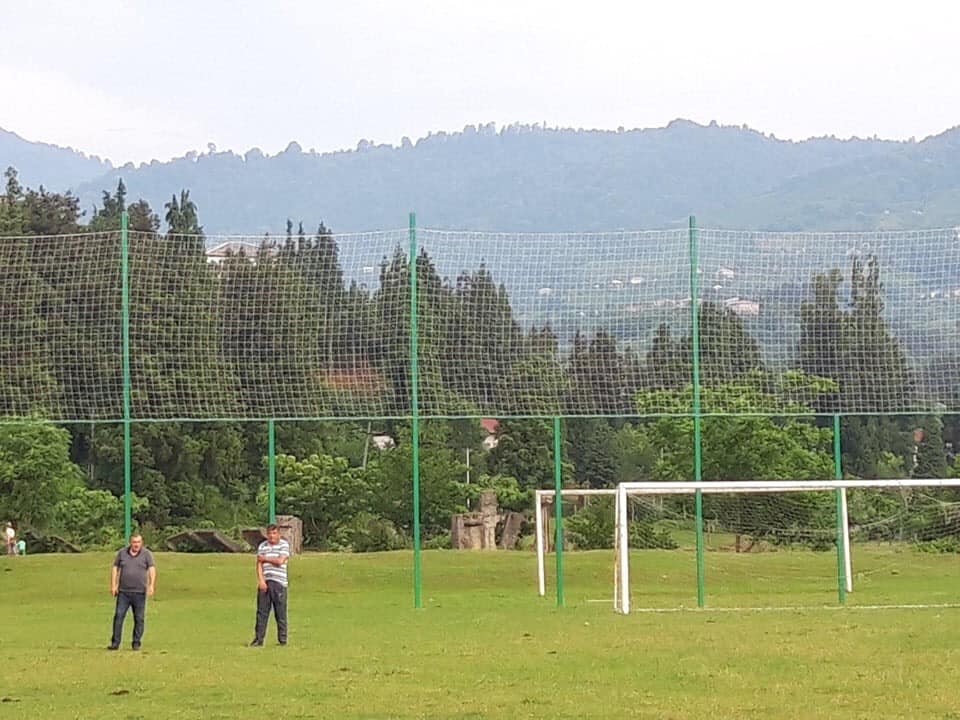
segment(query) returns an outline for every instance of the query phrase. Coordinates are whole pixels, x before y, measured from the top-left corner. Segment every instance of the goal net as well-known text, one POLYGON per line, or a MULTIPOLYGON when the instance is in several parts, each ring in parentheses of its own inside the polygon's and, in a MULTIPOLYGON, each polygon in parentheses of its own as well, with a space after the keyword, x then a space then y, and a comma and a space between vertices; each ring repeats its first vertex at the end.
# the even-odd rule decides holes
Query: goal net
POLYGON ((863 606, 943 605, 957 603, 960 581, 956 560, 960 545, 960 479, 837 481, 646 482, 619 484, 615 504, 616 521, 614 595, 615 608, 626 615, 633 609, 692 607, 707 596, 711 607, 804 607, 838 605, 838 601, 863 606), (672 539, 675 549, 642 540, 650 532, 672 539))

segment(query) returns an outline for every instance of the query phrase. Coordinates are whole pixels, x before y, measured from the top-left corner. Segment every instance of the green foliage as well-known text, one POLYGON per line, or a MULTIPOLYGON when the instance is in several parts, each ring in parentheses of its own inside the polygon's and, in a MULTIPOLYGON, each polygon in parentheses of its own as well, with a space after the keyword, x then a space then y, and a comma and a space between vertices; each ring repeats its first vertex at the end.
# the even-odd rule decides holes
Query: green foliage
POLYGON ((635 425, 627 423, 618 429, 610 441, 610 451, 614 464, 614 471, 613 486, 622 482, 634 482, 650 478, 652 468, 657 459, 659 453, 656 447, 652 445, 643 425, 635 425))
MULTIPOLYGON (((702 480, 798 480, 831 478, 833 473, 832 432, 803 418, 768 416, 777 413, 799 413, 810 410, 789 397, 790 392, 772 392, 769 378, 761 372, 752 372, 738 382, 703 389, 702 397, 704 410, 713 413, 729 413, 724 416, 707 416, 702 419, 702 480)), ((706 520, 736 518, 739 531, 757 537, 770 537, 783 541, 802 541, 804 537, 784 527, 782 519, 789 506, 797 532, 825 526, 828 520, 822 494, 812 494, 798 505, 796 497, 766 496, 760 501, 735 495, 710 497, 703 505, 706 520)), ((644 425, 645 436, 650 445, 662 449, 651 469, 651 479, 679 481, 693 479, 693 420, 688 417, 652 419, 644 425)), ((652 405, 678 408, 678 412, 691 404, 691 390, 662 390, 639 393, 637 400, 640 412, 652 405)), ((782 381, 792 390, 823 386, 823 379, 793 373, 782 381)))
MULTIPOLYGON (((373 489, 370 485, 367 472, 357 468, 351 468, 346 459, 319 454, 314 454, 300 461, 289 455, 279 455, 276 459, 277 476, 276 483, 276 505, 279 513, 296 515, 303 520, 305 544, 325 548, 336 542, 333 538, 341 522, 349 522, 360 513, 368 512, 373 503, 373 489)), ((266 514, 266 488, 264 484, 257 496, 262 515, 266 514)), ((361 528, 354 526, 352 531, 359 532, 361 528)))
MULTIPOLYGON (((614 512, 614 499, 609 497, 592 498, 579 510, 565 517, 564 522, 565 537, 578 549, 584 550, 613 548, 616 520, 614 512)), ((654 521, 644 518, 637 518, 630 521, 628 531, 630 547, 640 549, 673 549, 679 547, 667 529, 657 527, 654 521)))
MULTIPOLYGON (((257 437, 248 438, 237 424, 212 424, 151 423, 133 425, 131 435, 132 487, 150 503, 135 515, 138 521, 161 525, 196 525, 207 519, 225 529, 253 522, 254 498, 265 474, 260 467, 261 457, 247 458, 248 447, 256 448, 257 437)), ((87 437, 96 466, 94 485, 120 495, 123 490, 123 444, 121 427, 99 427, 92 439, 87 437)))
POLYGON ((934 540, 922 542, 916 545, 917 550, 928 553, 941 554, 951 554, 960 553, 960 538, 953 536, 938 538, 934 540))
MULTIPOLYGON (((832 477, 832 457, 829 451, 832 435, 829 429, 819 428, 805 419, 794 417, 769 417, 778 413, 801 413, 809 409, 768 390, 766 375, 754 373, 740 381, 702 390, 703 412, 726 414, 722 417, 703 417, 702 424, 703 480, 750 480, 819 479, 832 477)), ((662 450, 651 470, 653 479, 686 480, 693 477, 693 419, 688 417, 653 419, 645 424, 645 434, 650 444, 662 450)), ((688 388, 682 391, 665 390, 642 392, 637 397, 638 410, 643 414, 651 406, 676 408, 678 413, 691 405, 691 392, 688 388)), ((820 379, 809 378, 808 382, 815 385, 820 379)), ((790 383, 795 384, 801 381, 795 376, 790 383)))
POLYGON ((575 469, 575 481, 578 486, 600 488, 615 486, 617 473, 617 460, 613 446, 615 431, 612 422, 605 418, 572 418, 566 422, 570 459, 575 469))
MULTIPOLYGON (((105 490, 92 490, 79 486, 74 486, 55 504, 52 525, 69 540, 88 548, 92 546, 112 549, 124 543, 123 531, 124 523, 123 502, 120 498, 105 490)), ((132 504, 134 513, 139 514, 143 513, 149 502, 133 493, 132 504)))
MULTIPOLYGON (((420 460, 420 512, 422 530, 426 538, 449 531, 451 514, 465 511, 469 490, 465 483, 466 467, 458 454, 447 446, 449 427, 440 421, 429 421, 422 424, 420 460)), ((412 534, 412 482, 411 478, 412 454, 408 428, 403 426, 397 434, 397 447, 377 455, 368 464, 366 474, 374 493, 373 509, 375 513, 391 521, 395 527, 406 535, 412 534)))
POLYGON ((843 466, 846 473, 863 478, 900 478, 908 474, 913 465, 912 423, 906 418, 878 416, 846 417, 842 419, 841 433, 843 456, 843 466))
POLYGON ((46 530, 56 518, 57 503, 70 498, 75 490, 82 487, 82 477, 79 469, 69 458, 70 435, 67 431, 50 424, 38 423, 0 425, 0 515, 15 519, 23 526, 46 530))
MULTIPOLYGON (((405 539, 400 535, 390 521, 366 512, 360 512, 338 525, 334 534, 335 545, 341 549, 357 552, 370 552, 387 551, 401 549, 407 546, 405 539)), ((449 545, 449 536, 446 541, 449 545)))
POLYGON ((466 488, 467 497, 473 502, 472 507, 476 507, 482 490, 495 490, 500 509, 519 512, 529 511, 533 498, 532 490, 522 488, 516 478, 499 474, 493 475, 481 474, 477 480, 466 488))
MULTIPOLYGON (((130 214, 131 313, 144 321, 131 324, 132 408, 134 418, 230 417, 405 416, 410 410, 410 267, 404 246, 383 258, 378 284, 371 290, 343 271, 336 235, 321 223, 312 237, 289 220, 285 242, 265 241, 256 261, 241 254, 217 266, 207 262, 198 206, 185 189, 164 205, 166 233, 146 200, 128 203, 126 185, 119 179, 114 192, 103 192, 83 239, 0 243, 0 295, 23 298, 0 316, 0 416, 37 415, 103 420, 120 418, 119 224, 122 211, 130 214)), ((536 316, 522 293, 513 296, 478 255, 448 276, 450 258, 431 246, 416 257, 421 414, 481 415, 491 408, 517 415, 691 414, 691 339, 685 319, 674 330, 654 311, 626 336, 602 314, 536 316)), ((703 421, 703 474, 706 479, 832 477, 828 429, 806 420, 760 416, 852 410, 889 413, 916 397, 915 379, 885 317, 885 291, 877 258, 855 256, 847 283, 839 269, 813 276, 811 299, 800 307, 797 369, 763 367, 756 323, 709 299, 699 304, 702 399, 703 421)), ((381 547, 411 533, 410 432, 394 420, 372 423, 277 422, 277 445, 283 459, 280 507, 304 516, 311 544, 381 547), (400 446, 384 454, 370 448, 372 432, 391 433, 400 446)), ((133 487, 146 502, 135 507, 136 520, 147 525, 235 527, 264 517, 265 423, 186 424, 171 422, 133 425, 133 487)), ((425 537, 443 537, 451 513, 461 511, 483 486, 496 488, 504 508, 523 509, 532 489, 554 486, 553 430, 546 421, 509 419, 501 421, 497 447, 488 454, 481 450, 482 435, 475 420, 423 424, 422 514, 425 537), (471 451, 470 485, 463 459, 471 451)), ((692 475, 692 422, 689 417, 634 421, 577 417, 563 421, 563 484, 602 487, 637 479, 689 479, 692 475)), ((948 473, 942 440, 956 433, 933 418, 921 422, 927 432, 914 460, 907 420, 844 417, 844 470, 863 477, 942 477, 948 473)), ((0 234, 74 233, 81 229, 79 203, 72 195, 23 188, 11 169, 0 204, 0 234)), ((121 493, 123 470, 120 427, 72 426, 68 458, 85 467, 89 492, 121 493)), ((73 484, 62 501, 82 517, 111 519, 114 509, 107 496, 81 494, 73 484)), ((805 523, 826 523, 826 510, 813 503, 803 509, 805 523)), ((49 522, 53 510, 30 507, 38 522, 49 522)), ((506 251, 531 254, 525 237, 506 251)), ((770 531, 756 523, 749 532, 770 531)))
MULTIPOLYGON (((554 487, 553 430, 551 423, 545 420, 504 419, 499 424, 496 435, 497 445, 490 451, 487 467, 490 473, 516 478, 523 489, 541 489, 554 487)), ((571 478, 573 469, 565 455, 561 473, 564 479, 571 478)), ((561 430, 562 441, 566 441, 566 434, 562 432, 563 424, 561 430)))
POLYGON ((919 478, 947 478, 949 474, 943 439, 943 422, 939 417, 929 416, 922 422, 922 430, 923 436, 916 450, 916 463, 913 469, 912 477, 919 478))

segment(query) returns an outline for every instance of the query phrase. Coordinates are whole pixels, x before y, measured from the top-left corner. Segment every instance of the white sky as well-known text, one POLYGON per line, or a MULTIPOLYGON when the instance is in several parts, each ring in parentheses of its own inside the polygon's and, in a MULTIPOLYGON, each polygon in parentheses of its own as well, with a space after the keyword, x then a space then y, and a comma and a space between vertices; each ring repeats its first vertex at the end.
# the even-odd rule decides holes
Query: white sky
POLYGON ((960 4, 949 0, 902 2, 831 0, 696 3, 679 0, 595 0, 565 3, 561 0, 334 0, 291 2, 280 0, 46 0, 34 3, 0 0, 0 126, 29 139, 68 145, 119 163, 171 158, 214 142, 219 149, 280 151, 292 140, 321 152, 355 146, 359 138, 388 143, 476 123, 544 122, 550 126, 601 128, 662 126, 675 117, 743 125, 794 140, 824 134, 920 139, 960 123, 960 4))

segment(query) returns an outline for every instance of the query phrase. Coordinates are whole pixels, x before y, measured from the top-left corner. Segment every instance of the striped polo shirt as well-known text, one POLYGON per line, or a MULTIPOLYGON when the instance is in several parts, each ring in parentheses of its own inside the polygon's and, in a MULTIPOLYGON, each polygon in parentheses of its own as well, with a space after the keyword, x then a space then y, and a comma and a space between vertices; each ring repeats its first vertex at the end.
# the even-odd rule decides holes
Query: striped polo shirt
MULTIPOLYGON (((257 554, 265 556, 269 558, 289 558, 290 553, 289 544, 286 540, 281 538, 276 544, 270 544, 269 541, 262 541, 258 548, 257 554)), ((287 570, 287 564, 280 565, 276 565, 268 563, 261 564, 264 580, 268 582, 276 582, 285 587, 288 585, 287 570)))

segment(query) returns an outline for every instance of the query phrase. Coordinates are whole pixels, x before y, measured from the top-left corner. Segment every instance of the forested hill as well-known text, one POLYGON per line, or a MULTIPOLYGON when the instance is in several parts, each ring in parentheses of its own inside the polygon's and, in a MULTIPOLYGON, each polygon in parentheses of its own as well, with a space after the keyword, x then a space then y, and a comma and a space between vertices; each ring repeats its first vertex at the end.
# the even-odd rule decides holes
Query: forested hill
POLYGON ((114 168, 111 163, 94 156, 88 156, 76 150, 39 142, 31 142, 10 131, 0 128, 0 172, 11 166, 18 170, 20 181, 29 186, 36 187, 42 184, 49 190, 62 191, 103 175, 114 168))
MULTIPOLYGON (((87 213, 122 176, 132 196, 145 198, 154 207, 162 207, 172 193, 189 187, 209 233, 280 231, 289 216, 314 227, 320 220, 340 232, 404 226, 409 210, 417 210, 422 226, 507 231, 589 230, 678 226, 693 212, 704 226, 771 229, 885 229, 960 225, 960 128, 917 142, 821 138, 792 143, 744 127, 704 126, 678 119, 664 128, 620 131, 583 131, 532 126, 470 126, 457 133, 441 132, 397 147, 360 141, 354 150, 322 154, 303 150, 296 142, 273 157, 254 149, 242 156, 229 152, 192 153, 174 160, 113 169, 74 186, 87 213)), ((24 179, 38 176, 30 160, 18 166, 24 179)), ((18 165, 0 152, 0 163, 18 165)))

